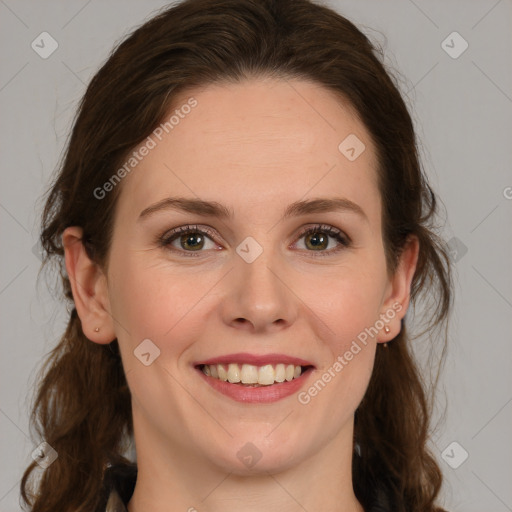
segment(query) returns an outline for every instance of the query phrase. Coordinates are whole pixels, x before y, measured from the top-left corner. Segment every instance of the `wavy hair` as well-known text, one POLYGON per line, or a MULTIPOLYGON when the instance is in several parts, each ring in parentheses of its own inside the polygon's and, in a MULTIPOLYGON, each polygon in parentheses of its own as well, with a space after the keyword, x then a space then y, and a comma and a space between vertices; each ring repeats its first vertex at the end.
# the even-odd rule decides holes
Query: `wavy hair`
MULTIPOLYGON (((352 106, 372 138, 378 157, 378 184, 382 199, 382 229, 388 272, 393 272, 410 235, 419 238, 420 254, 411 289, 411 305, 424 304, 422 320, 429 344, 444 356, 447 340, 447 323, 452 302, 452 279, 447 248, 437 229, 438 203, 421 165, 412 119, 398 88, 396 77, 384 66, 383 51, 346 18, 328 8, 308 0, 187 0, 163 9, 119 43, 91 81, 81 101, 63 157, 45 198, 40 240, 45 252, 44 265, 54 262, 63 294, 72 308, 66 329, 56 347, 48 354, 38 377, 30 418, 31 428, 58 452, 58 457, 42 474, 37 483, 31 481, 38 463, 32 462, 25 471, 20 485, 22 498, 33 512, 89 512, 105 505, 104 482, 106 467, 131 464, 125 453, 133 435, 131 400, 116 340, 108 345, 93 344, 83 333, 65 269, 61 236, 67 226, 82 226, 86 248, 98 265, 106 266, 112 234, 113 216, 122 183, 100 201, 94 194, 124 162, 127 155, 165 119, 177 94, 190 88, 227 81, 235 84, 254 77, 313 80, 352 106)), ((377 350, 373 372, 365 395, 355 414, 353 471, 354 492, 364 508, 370 505, 370 489, 385 480, 397 512, 444 512, 435 503, 442 484, 442 473, 428 446, 435 385, 430 390, 411 349, 412 337, 404 321, 400 334, 386 348, 377 350)), ((438 383, 441 364, 436 363, 438 383)))

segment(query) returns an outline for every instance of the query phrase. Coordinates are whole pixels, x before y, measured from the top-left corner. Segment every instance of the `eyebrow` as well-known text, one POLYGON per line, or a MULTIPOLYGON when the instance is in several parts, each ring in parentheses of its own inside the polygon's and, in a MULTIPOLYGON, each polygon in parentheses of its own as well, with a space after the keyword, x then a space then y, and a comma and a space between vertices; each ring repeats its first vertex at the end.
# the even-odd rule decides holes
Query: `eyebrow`
MULTIPOLYGON (((207 201, 199 199, 178 197, 169 197, 163 199, 144 209, 139 215, 138 222, 157 212, 172 209, 170 210, 182 211, 199 215, 215 217, 222 219, 230 219, 234 217, 233 210, 215 201, 207 201)), ((315 213, 338 212, 349 212, 354 213, 360 216, 368 222, 368 218, 363 209, 357 204, 345 198, 323 198, 297 201, 289 205, 285 210, 282 219, 315 213)))

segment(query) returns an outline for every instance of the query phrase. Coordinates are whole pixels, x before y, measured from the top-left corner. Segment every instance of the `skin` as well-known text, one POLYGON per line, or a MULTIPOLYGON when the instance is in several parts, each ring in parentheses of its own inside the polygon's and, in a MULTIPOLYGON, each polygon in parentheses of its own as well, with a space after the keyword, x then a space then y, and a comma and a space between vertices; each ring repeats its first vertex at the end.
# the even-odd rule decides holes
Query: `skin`
POLYGON ((351 468, 354 413, 364 395, 371 375, 377 344, 394 339, 409 304, 411 282, 417 262, 418 241, 411 239, 393 276, 387 271, 381 228, 381 199, 377 184, 376 154, 368 132, 346 104, 323 87, 307 81, 257 78, 238 84, 218 84, 186 92, 175 102, 178 108, 192 95, 199 104, 123 179, 107 266, 102 269, 88 259, 81 242, 82 230, 72 226, 63 233, 66 265, 85 335, 94 343, 108 343, 117 337, 132 398, 134 428, 139 474, 128 512, 197 510, 215 512, 339 511, 363 511, 353 492, 351 468), (299 404, 296 394, 271 404, 243 404, 223 396, 201 380, 191 363, 234 352, 284 353, 311 361, 316 368, 305 387, 312 385, 347 350, 358 335, 399 302, 404 307, 379 332, 308 404, 299 404), (234 211, 230 220, 167 209, 138 221, 141 210, 171 195, 219 202, 234 211), (217 239, 205 238, 199 257, 187 257, 179 237, 171 244, 174 251, 155 242, 161 234, 188 224, 211 227, 217 239), (297 200, 343 197, 361 206, 366 218, 348 210, 314 213, 282 219, 284 208, 297 200), (335 227, 352 239, 346 248, 330 236, 318 250, 311 246, 311 236, 301 236, 301 229, 320 223, 335 227), (147 337, 162 351, 151 365, 145 367, 132 352, 147 337), (352 132, 367 146, 355 161, 349 161, 337 147, 352 132), (250 265, 237 254, 236 247, 250 235, 264 250, 250 265), (242 463, 236 453, 250 441, 262 456, 251 469, 242 463))

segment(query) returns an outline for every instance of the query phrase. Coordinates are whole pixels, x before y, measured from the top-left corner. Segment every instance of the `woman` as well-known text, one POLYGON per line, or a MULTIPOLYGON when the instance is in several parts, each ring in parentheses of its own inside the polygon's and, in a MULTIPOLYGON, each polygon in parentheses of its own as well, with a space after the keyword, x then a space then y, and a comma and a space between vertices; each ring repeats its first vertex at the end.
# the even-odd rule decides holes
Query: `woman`
POLYGON ((65 334, 47 361, 32 415, 46 446, 24 474, 21 494, 33 511, 215 511, 246 510, 443 511, 435 502, 442 484, 441 470, 427 447, 430 412, 425 386, 412 356, 405 316, 410 304, 424 299, 428 341, 443 347, 445 336, 439 334, 451 307, 451 276, 445 245, 435 232, 436 199, 419 164, 412 122, 404 102, 370 42, 351 22, 329 9, 304 0, 188 0, 161 12, 122 42, 92 80, 80 106, 63 165, 49 193, 43 217, 41 239, 48 259, 60 263, 65 294, 73 306, 65 334), (45 468, 38 488, 29 493, 29 477, 38 463, 45 468), (136 449, 136 463, 126 456, 132 438, 136 449))

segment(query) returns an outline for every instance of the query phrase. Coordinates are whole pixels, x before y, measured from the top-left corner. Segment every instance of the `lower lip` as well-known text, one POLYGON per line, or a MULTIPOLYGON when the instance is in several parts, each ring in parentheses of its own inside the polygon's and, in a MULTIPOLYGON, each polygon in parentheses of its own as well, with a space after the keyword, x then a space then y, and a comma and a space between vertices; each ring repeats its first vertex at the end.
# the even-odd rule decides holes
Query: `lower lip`
POLYGON ((292 380, 261 387, 249 387, 238 384, 235 384, 205 375, 201 369, 196 369, 204 380, 213 388, 223 394, 236 401, 246 403, 271 403, 285 398, 297 392, 305 383, 314 368, 310 367, 299 377, 292 380))

